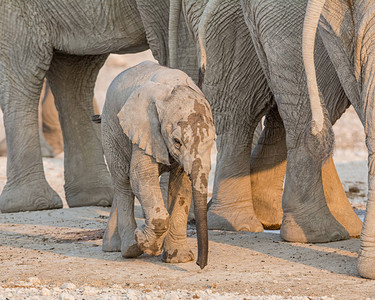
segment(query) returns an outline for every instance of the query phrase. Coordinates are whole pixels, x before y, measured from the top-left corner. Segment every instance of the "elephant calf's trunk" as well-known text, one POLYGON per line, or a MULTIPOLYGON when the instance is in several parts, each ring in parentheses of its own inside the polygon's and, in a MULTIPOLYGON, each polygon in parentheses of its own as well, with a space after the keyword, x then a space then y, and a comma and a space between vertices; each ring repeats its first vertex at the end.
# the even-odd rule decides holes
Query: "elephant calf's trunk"
POLYGON ((197 231, 198 253, 197 264, 202 269, 207 265, 208 255, 208 246, 207 211, 207 194, 203 194, 195 189, 193 188, 194 211, 197 227, 197 231))

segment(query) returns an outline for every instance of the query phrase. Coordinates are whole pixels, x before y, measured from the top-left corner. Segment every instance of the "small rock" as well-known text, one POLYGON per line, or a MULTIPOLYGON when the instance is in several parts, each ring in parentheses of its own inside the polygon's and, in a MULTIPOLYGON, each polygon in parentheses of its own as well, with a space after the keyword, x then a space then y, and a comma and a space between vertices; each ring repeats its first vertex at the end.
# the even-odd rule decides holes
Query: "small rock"
POLYGON ((37 277, 29 277, 26 281, 26 282, 31 284, 33 285, 37 285, 41 284, 41 282, 39 278, 37 277))
POLYGON ((76 285, 72 283, 64 283, 63 285, 62 283, 61 289, 67 289, 71 290, 76 289, 76 285))
POLYGON ((289 288, 283 291, 287 293, 289 293, 293 291, 289 288))
POLYGON ((48 289, 44 287, 43 289, 42 287, 41 294, 43 296, 50 296, 51 295, 51 291, 48 289))
POLYGON ((75 299, 73 295, 70 295, 66 293, 62 293, 59 298, 61 300, 73 300, 75 299))

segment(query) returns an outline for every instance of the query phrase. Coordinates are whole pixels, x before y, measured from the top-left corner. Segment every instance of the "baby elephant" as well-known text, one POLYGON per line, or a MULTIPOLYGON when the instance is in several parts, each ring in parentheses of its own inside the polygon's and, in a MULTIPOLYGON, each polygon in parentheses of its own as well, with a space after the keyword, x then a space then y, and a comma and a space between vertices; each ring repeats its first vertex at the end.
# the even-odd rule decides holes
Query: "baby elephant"
POLYGON ((103 251, 121 251, 124 257, 136 257, 142 254, 159 255, 163 252, 162 260, 166 262, 185 262, 193 260, 194 256, 187 245, 186 228, 188 214, 192 198, 194 202, 194 210, 197 227, 198 251, 197 263, 202 269, 207 264, 208 246, 207 221, 206 213, 208 176, 210 169, 210 154, 215 134, 210 106, 202 93, 187 75, 181 71, 167 68, 151 62, 144 62, 118 75, 109 88, 101 119, 103 147, 108 166, 114 181, 115 193, 110 216, 103 240, 103 251), (159 183, 159 174, 170 171, 168 210, 165 208, 159 183), (146 221, 142 230, 137 228, 134 213, 134 195, 138 198, 145 213, 146 221))

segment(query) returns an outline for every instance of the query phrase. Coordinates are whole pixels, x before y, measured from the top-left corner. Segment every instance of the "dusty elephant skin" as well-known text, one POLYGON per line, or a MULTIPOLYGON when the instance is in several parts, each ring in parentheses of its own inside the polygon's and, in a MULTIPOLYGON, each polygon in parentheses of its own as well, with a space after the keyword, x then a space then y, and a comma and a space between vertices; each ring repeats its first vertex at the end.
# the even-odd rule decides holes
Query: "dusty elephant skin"
MULTIPOLYGON (((243 1, 242 6, 234 1, 210 1, 204 10, 199 4, 183 1, 185 18, 194 35, 195 39, 203 47, 202 61, 207 61, 203 90, 212 107, 217 134, 218 155, 212 203, 208 212, 208 225, 210 229, 262 231, 261 222, 265 228, 279 228, 282 220, 281 197, 284 202, 284 212, 288 212, 283 232, 292 235, 293 240, 307 242, 331 241, 351 236, 359 236, 362 224, 350 206, 331 160, 323 168, 311 162, 310 155, 306 152, 301 139, 309 117, 306 85, 302 84, 303 64, 301 57, 301 37, 304 12, 307 1, 295 3, 266 1, 243 1), (252 132, 257 122, 267 112, 265 128, 254 150, 251 154, 251 142, 252 132), (315 198, 311 192, 310 180, 315 183, 319 196, 315 198), (285 31, 278 31, 281 23, 286 23, 285 31), (283 194, 284 175, 288 187, 283 194), (300 185, 300 178, 306 178, 306 184, 300 185), (293 62, 293 68, 289 67, 288 59, 293 62), (203 43, 199 38, 203 33, 205 37, 203 43), (296 8, 290 11, 289 4, 296 8), (342 226, 332 217, 331 212, 342 226), (286 163, 288 154, 288 167, 286 163)), ((327 55, 320 42, 320 60, 319 67, 320 81, 324 83, 323 93, 332 122, 338 119, 349 105, 346 97, 327 55)), ((171 57, 176 50, 171 49, 171 57)))
POLYGON ((324 123, 328 123, 324 114, 324 108, 320 100, 319 89, 321 85, 316 79, 314 64, 314 50, 315 36, 318 28, 327 50, 337 71, 345 91, 351 103, 354 107, 365 129, 366 143, 368 150, 368 199, 366 216, 361 236, 361 249, 358 262, 358 270, 360 275, 367 278, 375 279, 375 201, 374 188, 375 184, 374 173, 374 142, 373 137, 374 133, 374 77, 373 73, 375 66, 374 60, 375 56, 374 46, 375 16, 375 3, 371 1, 351 1, 335 0, 331 1, 313 0, 308 2, 304 26, 303 39, 304 43, 303 54, 311 103, 312 123, 311 134, 319 138, 327 128, 324 123))
POLYGON ((121 251, 123 257, 136 257, 143 253, 157 256, 163 252, 162 259, 166 262, 185 262, 193 260, 194 256, 187 245, 186 226, 191 200, 194 199, 194 210, 197 227, 198 251, 197 264, 203 269, 207 263, 208 250, 207 217, 207 196, 208 176, 211 164, 210 155, 215 134, 211 110, 206 99, 190 78, 183 71, 169 69, 151 62, 144 62, 122 73, 115 78, 108 90, 106 100, 101 118, 103 146, 109 169, 113 178, 115 189, 114 202, 103 241, 103 251, 121 251), (159 183, 159 176, 166 171, 170 171, 168 208, 165 207, 159 183), (142 229, 137 228, 134 216, 134 195, 140 201, 147 220, 142 229))

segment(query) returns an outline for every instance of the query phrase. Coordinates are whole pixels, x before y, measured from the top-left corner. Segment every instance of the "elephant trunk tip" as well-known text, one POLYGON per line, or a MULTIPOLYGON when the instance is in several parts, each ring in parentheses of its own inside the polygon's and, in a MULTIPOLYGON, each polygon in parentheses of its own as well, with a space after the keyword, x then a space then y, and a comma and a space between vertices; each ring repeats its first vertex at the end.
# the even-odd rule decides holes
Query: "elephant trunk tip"
POLYGON ((325 114, 324 122, 323 127, 320 131, 318 125, 314 120, 309 124, 305 131, 304 138, 304 143, 309 153, 315 160, 323 163, 329 159, 332 156, 334 147, 334 133, 330 122, 327 117, 327 114, 325 114))
POLYGON ((206 265, 207 266, 208 257, 207 252, 205 255, 199 256, 196 262, 196 264, 201 268, 199 269, 203 269, 206 265))

